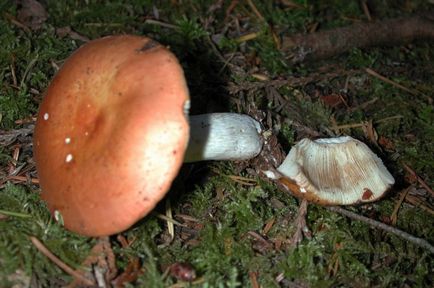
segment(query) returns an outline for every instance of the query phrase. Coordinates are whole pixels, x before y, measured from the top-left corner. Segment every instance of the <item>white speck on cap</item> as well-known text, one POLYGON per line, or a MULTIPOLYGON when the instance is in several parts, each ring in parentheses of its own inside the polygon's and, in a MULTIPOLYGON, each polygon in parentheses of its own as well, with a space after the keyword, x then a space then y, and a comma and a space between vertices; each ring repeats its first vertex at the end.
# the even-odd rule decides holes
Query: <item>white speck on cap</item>
POLYGON ((65 159, 65 162, 68 163, 72 161, 73 159, 73 155, 72 154, 68 154, 65 159))
POLYGON ((66 138, 65 139, 65 144, 70 144, 71 143, 71 139, 72 138, 68 137, 66 138))
POLYGON ((49 114, 47 113, 46 112, 43 116, 44 121, 45 120, 48 120, 49 118, 49 114))

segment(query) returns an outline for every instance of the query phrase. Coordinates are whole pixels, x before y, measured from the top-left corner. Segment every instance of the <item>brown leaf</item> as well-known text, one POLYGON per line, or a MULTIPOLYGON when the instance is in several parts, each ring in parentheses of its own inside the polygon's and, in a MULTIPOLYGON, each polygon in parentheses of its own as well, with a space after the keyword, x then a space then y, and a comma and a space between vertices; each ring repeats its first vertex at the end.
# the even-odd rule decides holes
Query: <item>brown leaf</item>
POLYGON ((72 39, 75 40, 77 40, 85 42, 89 42, 90 40, 89 38, 78 33, 73 30, 72 29, 70 26, 65 26, 67 27, 56 28, 56 35, 60 37, 61 38, 68 36, 72 39))
POLYGON ((0 130, 0 146, 4 146, 2 147, 8 146, 15 142, 16 140, 20 138, 29 136, 33 132, 34 126, 35 125, 33 125, 26 126, 28 127, 12 130, 0 130))
POLYGON ((0 221, 8 219, 8 216, 0 213, 0 221))
POLYGON ((196 273, 194 268, 191 264, 183 262, 177 262, 169 266, 169 275, 179 280, 184 281, 190 282, 196 279, 196 273))
POLYGON ((126 283, 127 284, 136 281, 138 277, 142 274, 144 270, 142 268, 140 264, 139 258, 135 257, 132 257, 129 261, 129 262, 124 272, 117 276, 112 282, 113 287, 117 288, 118 287, 124 287, 126 283))
POLYGON ((31 29, 36 30, 40 29, 42 25, 48 18, 48 14, 45 9, 38 1, 34 0, 21 0, 19 3, 21 4, 18 10, 17 17, 18 21, 25 25, 31 29))
POLYGON ((363 124, 362 129, 367 139, 372 143, 376 145, 378 145, 377 141, 378 139, 378 135, 374 127, 373 126, 372 120, 370 120, 363 122, 363 124))
POLYGON ((378 140, 378 144, 384 149, 388 151, 393 151, 395 150, 395 146, 391 139, 387 138, 383 136, 380 136, 378 140))
POLYGON ((341 95, 334 93, 326 95, 324 95, 320 96, 321 101, 327 106, 334 108, 340 105, 341 104, 343 104, 343 99, 341 95))
MULTIPOLYGON (((79 273, 84 277, 88 279, 94 279, 93 271, 97 270, 97 269, 103 272, 104 280, 109 283, 117 274, 117 270, 115 260, 115 256, 110 243, 108 237, 100 237, 95 246, 91 250, 88 256, 84 261, 81 266, 76 272, 79 273)), ((81 287, 83 283, 78 279, 76 279, 68 285, 67 288, 81 287)))

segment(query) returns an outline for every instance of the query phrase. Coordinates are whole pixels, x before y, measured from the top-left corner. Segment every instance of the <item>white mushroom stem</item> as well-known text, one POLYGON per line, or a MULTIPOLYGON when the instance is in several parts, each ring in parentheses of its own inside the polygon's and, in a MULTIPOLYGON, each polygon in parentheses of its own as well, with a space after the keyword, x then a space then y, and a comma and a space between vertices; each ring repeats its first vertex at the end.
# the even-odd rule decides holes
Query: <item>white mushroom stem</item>
POLYGON ((252 158, 258 155, 261 151, 263 145, 262 130, 259 122, 246 115, 231 113, 213 113, 209 114, 189 116, 190 128, 190 137, 188 147, 185 155, 184 162, 191 162, 207 160, 243 160, 252 158))

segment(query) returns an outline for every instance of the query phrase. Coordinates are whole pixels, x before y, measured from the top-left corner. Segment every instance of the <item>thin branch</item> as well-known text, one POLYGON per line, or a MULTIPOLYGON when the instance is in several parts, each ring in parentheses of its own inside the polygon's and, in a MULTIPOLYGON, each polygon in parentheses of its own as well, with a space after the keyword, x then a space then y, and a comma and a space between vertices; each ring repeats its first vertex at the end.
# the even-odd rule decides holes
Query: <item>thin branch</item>
POLYGON ((247 0, 248 5, 249 5, 253 12, 261 21, 265 21, 265 19, 251 0, 247 0))
POLYGON ((387 225, 383 223, 355 213, 342 208, 337 206, 331 206, 326 208, 331 211, 336 212, 352 219, 364 222, 372 227, 377 228, 396 235, 418 246, 422 247, 426 249, 430 252, 434 254, 434 247, 429 242, 424 239, 419 238, 412 235, 397 228, 387 225))
POLYGON ((392 224, 395 225, 397 221, 398 215, 399 210, 404 200, 408 194, 411 189, 415 188, 411 185, 410 185, 402 191, 400 193, 399 199, 396 204, 390 217, 391 221, 392 224))
POLYGON ((303 239, 303 235, 307 237, 305 238, 310 238, 311 234, 308 227, 307 226, 306 220, 307 214, 308 201, 305 199, 301 199, 301 203, 299 205, 299 209, 295 220, 296 230, 292 237, 290 241, 291 246, 296 247, 303 239))
POLYGON ((405 169, 406 170, 416 178, 420 185, 426 189, 432 196, 434 196, 434 192, 422 178, 418 176, 414 170, 411 167, 404 163, 402 163, 402 164, 405 169))
POLYGON ((296 63, 311 60, 328 58, 350 50, 354 48, 363 48, 375 46, 394 45, 405 44, 415 40, 423 39, 434 40, 434 12, 430 11, 424 15, 392 19, 374 22, 363 22, 344 27, 307 34, 297 34, 282 38, 282 51, 286 52, 291 62, 296 63))
POLYGON ((413 95, 421 94, 419 93, 421 92, 414 90, 410 89, 396 82, 391 80, 388 78, 369 68, 366 68, 365 71, 372 76, 373 76, 379 79, 384 82, 396 87, 413 95))
POLYGON ((33 244, 39 251, 53 262, 59 267, 67 273, 75 278, 79 279, 84 283, 89 286, 93 286, 95 285, 94 281, 92 281, 86 278, 79 273, 75 271, 61 260, 44 246, 44 244, 34 236, 29 236, 30 239, 33 244))

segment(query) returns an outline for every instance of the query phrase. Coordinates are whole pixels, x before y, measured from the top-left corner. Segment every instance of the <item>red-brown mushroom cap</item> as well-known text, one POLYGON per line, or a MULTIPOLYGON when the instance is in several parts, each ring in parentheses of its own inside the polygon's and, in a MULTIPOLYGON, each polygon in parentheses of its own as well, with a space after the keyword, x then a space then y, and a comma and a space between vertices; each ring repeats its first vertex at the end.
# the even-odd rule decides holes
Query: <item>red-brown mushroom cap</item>
POLYGON ((34 134, 34 154, 43 197, 53 215, 60 214, 66 229, 88 236, 110 235, 126 229, 152 210, 158 201, 165 195, 182 164, 184 152, 188 143, 189 128, 184 110, 189 100, 188 91, 182 69, 175 56, 164 47, 149 38, 134 36, 111 36, 89 42, 77 50, 64 64, 52 81, 41 104, 34 134))

